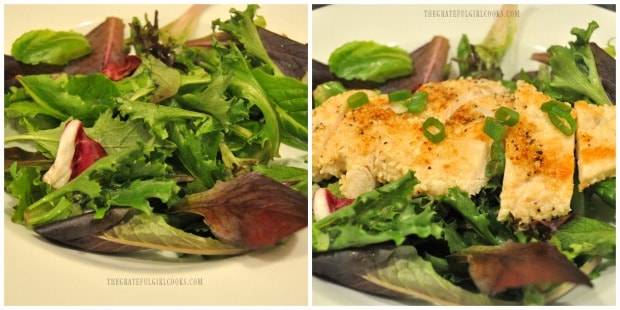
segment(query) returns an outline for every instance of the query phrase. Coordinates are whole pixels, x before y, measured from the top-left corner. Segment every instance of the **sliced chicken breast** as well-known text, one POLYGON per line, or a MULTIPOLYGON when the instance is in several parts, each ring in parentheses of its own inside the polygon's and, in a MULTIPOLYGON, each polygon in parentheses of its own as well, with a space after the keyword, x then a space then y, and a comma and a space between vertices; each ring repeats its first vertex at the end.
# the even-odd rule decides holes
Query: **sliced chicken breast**
POLYGON ((446 194, 449 188, 457 186, 471 195, 475 194, 489 181, 484 172, 489 159, 491 140, 482 130, 486 116, 492 116, 495 110, 501 106, 512 107, 513 97, 500 82, 478 79, 461 79, 425 84, 418 91, 428 92, 428 101, 426 109, 418 114, 403 112, 390 103, 387 95, 370 95, 370 102, 359 108, 351 109, 346 106, 346 98, 357 91, 351 91, 331 98, 313 111, 313 176, 316 181, 334 176, 340 178, 341 191, 347 198, 353 198, 378 184, 394 181, 410 170, 414 170, 421 183, 415 187, 416 193, 434 196, 446 194), (431 116, 440 120, 445 127, 446 139, 436 144, 430 141, 423 134, 422 123, 431 116))
MULTIPOLYGON (((541 110, 541 105, 551 99, 547 96, 537 91, 535 87, 519 80, 515 94, 515 109, 520 115, 519 123, 515 126, 508 129, 505 139, 506 161, 498 220, 503 221, 512 220, 519 224, 524 226, 533 221, 550 220, 555 217, 566 215, 570 212, 570 205, 573 189, 573 177, 575 161, 574 154, 574 135, 565 135, 551 123, 546 113, 541 110)), ((571 117, 575 118, 576 114, 572 111, 571 117)))
POLYGON ((588 103, 584 101, 578 101, 574 105, 577 116, 576 148, 578 168, 579 190, 583 190, 593 184, 616 175, 616 105, 601 106, 588 103))

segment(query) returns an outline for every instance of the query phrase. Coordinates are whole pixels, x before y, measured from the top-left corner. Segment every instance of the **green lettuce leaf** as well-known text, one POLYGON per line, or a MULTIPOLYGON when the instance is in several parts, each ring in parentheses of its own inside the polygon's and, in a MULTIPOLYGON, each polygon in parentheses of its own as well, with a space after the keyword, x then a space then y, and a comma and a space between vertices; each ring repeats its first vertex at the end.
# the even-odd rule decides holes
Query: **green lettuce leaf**
POLYGON ((570 33, 576 36, 576 40, 569 43, 568 47, 556 45, 549 47, 548 51, 550 55, 549 62, 551 69, 551 74, 552 78, 544 92, 556 99, 569 102, 573 102, 582 99, 601 105, 613 104, 607 95, 600 79, 593 54, 589 42, 590 38, 594 30, 599 27, 595 21, 591 21, 588 25, 587 29, 573 28, 570 33))
POLYGON ((608 223, 592 218, 579 216, 561 226, 551 239, 553 243, 557 244, 564 254, 573 259, 579 255, 598 256, 606 257, 611 259, 615 259, 616 230, 614 226, 608 223))
POLYGON ((185 232, 168 224, 165 217, 160 214, 148 214, 144 213, 135 215, 127 222, 114 226, 96 236, 105 240, 123 244, 180 253, 206 255, 232 255, 242 253, 248 251, 242 248, 235 247, 212 238, 206 238, 185 232))
POLYGON ((174 107, 154 104, 147 102, 128 100, 121 99, 119 109, 122 115, 126 116, 133 120, 141 120, 148 125, 150 132, 159 138, 164 139, 168 138, 168 133, 166 129, 167 124, 177 120, 196 119, 205 119, 209 117, 207 114, 201 113, 174 107))
POLYGON ((102 112, 115 106, 115 99, 119 94, 118 90, 110 80, 102 74, 82 75, 72 76, 65 74, 61 74, 53 79, 51 75, 40 75, 18 76, 18 80, 32 99, 31 106, 23 103, 17 106, 9 107, 14 113, 18 113, 22 116, 32 117, 41 114, 55 118, 59 121, 64 121, 70 118, 79 119, 87 126, 92 125, 102 112))
POLYGON ((448 203, 468 221, 476 232, 486 239, 487 242, 496 245, 500 244, 500 242, 492 232, 489 227, 490 226, 490 222, 485 213, 478 209, 474 203, 465 192, 460 191, 458 188, 450 188, 447 195, 441 197, 441 201, 448 203))
POLYGON ((269 56, 258 33, 256 22, 257 23, 265 20, 258 17, 255 18, 259 5, 252 4, 247 6, 245 11, 240 11, 234 8, 230 9, 231 18, 224 22, 219 19, 213 22, 213 27, 219 27, 219 29, 232 35, 237 40, 242 43, 245 53, 252 59, 256 59, 261 63, 265 64, 276 76, 285 76, 269 56))
POLYGON ((266 151, 262 159, 269 160, 279 155, 279 148, 281 141, 281 133, 278 116, 274 107, 264 90, 254 76, 246 59, 239 49, 234 44, 230 46, 227 54, 222 57, 222 66, 226 72, 231 72, 234 76, 229 86, 229 91, 237 97, 245 99, 250 107, 255 106, 259 108, 264 120, 264 124, 257 135, 254 139, 260 139, 261 148, 266 151))
POLYGON ((488 296, 466 290, 452 283, 435 272, 431 263, 419 256, 415 248, 411 246, 402 246, 397 248, 387 261, 380 265, 374 270, 368 272, 363 276, 366 280, 378 285, 382 286, 406 295, 439 304, 450 305, 505 305, 510 303, 500 300, 494 299, 488 296))
POLYGON ((317 252, 363 246, 392 240, 399 246, 408 235, 416 235, 423 238, 431 236, 440 238, 442 233, 442 227, 433 220, 432 202, 425 199, 410 199, 414 186, 420 182, 414 177, 414 173, 410 171, 401 178, 360 196, 351 204, 314 223, 312 228, 313 240, 313 251, 317 252))
POLYGON ((308 90, 307 85, 294 78, 283 76, 276 76, 270 75, 258 69, 254 69, 252 72, 254 76, 269 97, 275 102, 282 135, 282 142, 290 146, 303 150, 307 150, 308 144, 308 90))
MULTIPOLYGON (((170 174, 170 168, 163 160, 169 156, 169 151, 156 148, 152 141, 148 144, 138 144, 133 147, 107 156, 100 159, 79 175, 60 188, 50 192, 41 198, 35 201, 24 210, 25 226, 36 226, 65 219, 71 216, 81 214, 83 209, 94 209, 96 213, 95 218, 101 218, 112 205, 109 197, 122 197, 121 201, 132 207, 144 209, 144 201, 150 198, 160 198, 164 203, 179 190, 172 178, 161 182, 169 182, 168 187, 164 188, 169 192, 160 192, 148 191, 149 196, 140 197, 131 203, 127 203, 127 193, 122 194, 127 188, 145 186, 149 186, 149 179, 167 178, 170 174), (140 185, 133 182, 147 182, 140 185)), ((165 189, 158 186, 159 190, 165 189)))

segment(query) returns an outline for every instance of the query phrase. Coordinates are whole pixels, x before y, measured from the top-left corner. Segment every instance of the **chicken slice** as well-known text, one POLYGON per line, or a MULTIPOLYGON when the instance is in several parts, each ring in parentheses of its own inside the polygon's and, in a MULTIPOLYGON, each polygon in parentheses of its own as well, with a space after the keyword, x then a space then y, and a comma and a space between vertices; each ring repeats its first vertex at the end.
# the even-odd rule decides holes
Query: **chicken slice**
MULTIPOLYGON (((332 177, 342 178, 352 167, 370 170, 373 164, 372 155, 373 146, 376 142, 372 137, 363 135, 363 124, 358 124, 347 105, 347 100, 349 96, 360 91, 352 90, 332 97, 312 111, 312 148, 313 152, 312 165, 313 181, 318 181, 332 177)), ((363 90, 369 97, 371 101, 379 97, 376 91, 363 90)))
POLYGON ((346 99, 353 91, 329 99, 313 111, 313 123, 317 124, 313 132, 313 176, 315 181, 333 176, 340 178, 341 191, 347 198, 354 198, 364 190, 371 189, 375 184, 391 182, 401 177, 410 170, 414 170, 421 183, 415 187, 416 194, 427 194, 433 196, 446 194, 449 188, 457 186, 471 195, 476 194, 487 182, 485 167, 489 160, 490 139, 482 130, 486 116, 492 116, 495 110, 501 106, 512 106, 513 97, 501 83, 487 80, 461 79, 425 84, 418 91, 428 92, 427 108, 421 113, 415 114, 394 109, 394 104, 390 103, 387 95, 372 95, 369 103, 356 109, 347 109, 346 99), (438 119, 445 125, 446 138, 438 144, 431 143, 423 134, 422 124, 430 115, 438 119), (338 118, 336 111, 347 110, 339 122, 333 120, 338 118), (349 184, 355 175, 360 176, 363 182, 356 177, 356 185, 349 184))
POLYGON ((574 105, 577 116, 576 148, 578 168, 579 190, 583 190, 593 184, 616 175, 616 110, 615 105, 600 106, 588 103, 584 101, 578 101, 574 105))
MULTIPOLYGON (((550 220, 555 217, 566 215, 570 212, 570 205, 573 189, 574 157, 574 135, 566 136, 550 122, 546 113, 541 110, 541 105, 551 99, 547 96, 537 91, 535 87, 523 81, 518 81, 515 96, 515 109, 521 116, 518 124, 508 129, 505 140, 506 163, 503 182, 503 189, 500 197, 501 201, 498 216, 499 221, 513 220, 523 227, 533 221, 550 220)), ((575 117, 574 110, 570 114, 575 117)))

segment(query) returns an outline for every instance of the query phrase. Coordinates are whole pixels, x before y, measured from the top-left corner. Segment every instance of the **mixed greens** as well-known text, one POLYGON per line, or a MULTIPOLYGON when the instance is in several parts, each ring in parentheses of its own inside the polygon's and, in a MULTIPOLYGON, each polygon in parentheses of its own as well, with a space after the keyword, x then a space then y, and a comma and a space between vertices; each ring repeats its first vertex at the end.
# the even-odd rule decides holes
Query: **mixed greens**
MULTIPOLYGON (((456 187, 449 190, 448 194, 437 197, 414 195, 413 188, 419 181, 412 170, 397 181, 385 184, 354 199, 346 199, 340 194, 338 180, 332 178, 313 184, 315 210, 312 227, 313 274, 362 291, 395 298, 418 298, 436 304, 473 305, 548 304, 562 296, 576 284, 591 285, 590 279, 596 277, 608 264, 615 264, 615 227, 611 222, 597 218, 598 209, 615 209, 615 177, 601 181, 582 192, 575 187, 571 205, 573 212, 568 216, 548 221, 532 223, 526 230, 496 219, 502 185, 504 149, 501 141, 505 127, 519 121, 509 110, 495 113, 496 128, 484 131, 495 141, 491 149, 491 160, 486 168, 490 181, 479 193, 471 197, 456 187), (323 204, 329 205, 329 212, 322 212, 323 204)), ((469 77, 501 80, 507 87, 513 87, 516 79, 524 79, 555 100, 565 102, 584 100, 593 104, 615 104, 615 91, 603 84, 603 80, 612 80, 615 89, 615 76, 601 72, 600 61, 616 64, 610 54, 600 55, 590 38, 597 25, 593 20, 585 29, 573 28, 571 32, 576 38, 566 46, 555 45, 548 48, 548 57, 537 72, 528 74, 522 71, 513 81, 503 76, 501 60, 511 44, 517 26, 516 19, 503 19, 501 23, 496 23, 482 44, 471 44, 466 35, 462 36, 454 61, 458 68, 458 74, 452 78, 469 77)), ((362 85, 392 95, 389 91, 370 83, 353 83, 338 71, 333 71, 332 81, 315 80, 313 93, 316 107, 332 96, 362 85)), ((561 117, 563 112, 550 105, 545 107, 561 117)), ((426 60, 411 53, 414 64, 426 60)), ((442 79, 449 78, 444 67, 437 71, 443 73, 442 79)), ((414 92, 418 85, 410 84, 408 89, 414 92)), ((558 128, 567 125, 559 120, 558 128)), ((442 80, 426 78, 425 82, 442 80)))
MULTIPOLYGON (((307 151, 307 85, 302 78, 283 74, 280 68, 297 64, 273 61, 267 48, 274 43, 261 36, 267 24, 256 5, 248 5, 245 10, 230 9, 230 19, 213 21, 210 29, 201 29, 211 43, 207 46, 190 45, 192 35, 205 5, 194 5, 176 21, 159 28, 158 15, 133 18, 129 24, 131 35, 125 39, 122 19, 110 17, 86 35, 71 31, 34 30, 21 36, 12 46, 12 64, 18 68, 11 85, 5 77, 5 121, 16 128, 17 134, 5 137, 5 145, 16 143, 30 146, 29 153, 5 146, 5 154, 10 163, 5 165, 5 190, 16 199, 11 219, 16 223, 33 229, 45 237, 91 251, 110 252, 155 249, 206 255, 228 255, 273 245, 307 225, 307 168, 273 164, 281 155, 281 144, 303 151, 307 151)), ((306 58, 304 44, 280 37, 303 53, 288 58, 306 58)))

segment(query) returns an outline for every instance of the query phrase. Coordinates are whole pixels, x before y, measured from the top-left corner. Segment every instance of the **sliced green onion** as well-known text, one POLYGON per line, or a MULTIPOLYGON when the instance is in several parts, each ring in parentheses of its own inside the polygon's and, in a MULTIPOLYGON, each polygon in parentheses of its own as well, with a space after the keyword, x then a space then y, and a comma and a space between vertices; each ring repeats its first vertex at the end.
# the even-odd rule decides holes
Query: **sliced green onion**
POLYGON ((317 86, 315 90, 312 93, 314 101, 314 107, 317 107, 331 97, 345 92, 346 90, 342 83, 338 81, 328 81, 317 86))
POLYGON ((402 90, 397 90, 390 93, 388 96, 390 102, 396 102, 407 99, 411 96, 411 91, 407 89, 400 89, 402 90))
POLYGON ((519 114, 517 111, 504 107, 500 107, 495 113, 495 117, 499 122, 501 124, 511 127, 516 125, 519 121, 519 114))
POLYGON ((445 133, 445 128, 443 124, 438 119, 433 117, 428 117, 423 124, 423 133, 425 137, 435 144, 440 142, 445 139, 446 134, 445 133))
POLYGON ((555 100, 551 100, 541 105, 541 110, 547 113, 550 122, 564 134, 568 136, 573 135, 576 129, 576 124, 575 120, 571 115, 571 107, 565 104, 555 100))
POLYGON ((555 113, 558 112, 553 110, 547 113, 547 115, 552 124, 557 128, 564 134, 568 136, 572 135, 575 131, 576 127, 576 122, 569 113, 555 113))
POLYGON ((506 128, 500 121, 495 118, 490 117, 486 117, 483 129, 483 132, 489 136, 492 140, 497 141, 501 141, 504 135, 506 128))
POLYGON ((421 113, 425 109, 428 99, 428 93, 423 91, 421 92, 417 92, 412 95, 407 106, 409 112, 412 113, 421 113))
POLYGON ((541 110, 545 112, 549 112, 553 110, 555 110, 561 112, 570 113, 571 111, 571 107, 566 104, 563 103, 555 100, 551 100, 547 102, 546 102, 541 105, 541 110))
POLYGON ((356 108, 360 107, 369 102, 369 100, 368 95, 364 92, 358 92, 353 94, 347 98, 347 105, 351 108, 356 108))
POLYGON ((492 177, 500 175, 504 172, 505 166, 505 151, 503 146, 501 142, 496 140, 492 144, 490 150, 491 159, 487 164, 485 168, 485 172, 487 177, 492 177))

